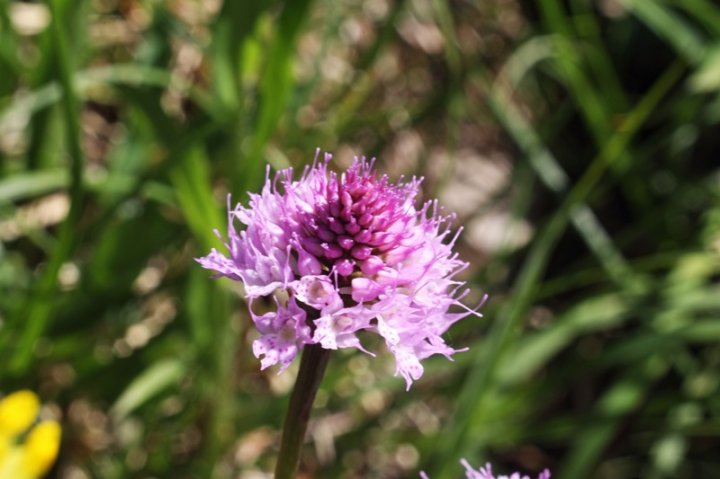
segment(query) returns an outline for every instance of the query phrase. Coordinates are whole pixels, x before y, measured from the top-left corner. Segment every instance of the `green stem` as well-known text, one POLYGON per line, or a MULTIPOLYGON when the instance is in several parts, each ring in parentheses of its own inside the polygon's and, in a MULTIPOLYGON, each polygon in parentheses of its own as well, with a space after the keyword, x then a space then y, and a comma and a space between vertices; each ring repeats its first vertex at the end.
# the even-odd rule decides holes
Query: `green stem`
POLYGON ((320 345, 314 344, 305 346, 302 356, 300 367, 290 401, 283 428, 283 433, 280 451, 275 473, 275 479, 294 479, 299 462, 300 453, 313 403, 323 377, 330 355, 330 350, 324 349, 320 345))

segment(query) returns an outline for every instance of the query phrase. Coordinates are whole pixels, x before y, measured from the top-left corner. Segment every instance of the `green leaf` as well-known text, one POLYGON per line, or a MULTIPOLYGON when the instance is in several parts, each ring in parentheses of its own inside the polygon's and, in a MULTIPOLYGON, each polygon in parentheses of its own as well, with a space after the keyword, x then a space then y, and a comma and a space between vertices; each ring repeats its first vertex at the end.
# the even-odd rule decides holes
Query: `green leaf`
POLYGON ((225 223, 211 189, 209 159, 202 148, 195 146, 185 152, 175 168, 170 173, 170 177, 175 189, 182 212, 191 230, 200 242, 204 250, 219 246, 219 241, 213 232, 215 228, 219 228, 225 223))
POLYGON ((575 341, 579 335, 613 327, 623 322, 627 315, 629 305, 617 295, 592 297, 581 303, 565 314, 554 319, 552 325, 546 329, 516 344, 515 348, 507 354, 507 358, 498 372, 500 382, 505 383, 515 383, 525 380, 542 367, 557 353, 575 341))
POLYGON ((117 419, 123 419, 164 390, 178 383, 182 379, 185 374, 187 366, 181 360, 175 359, 166 359, 155 363, 148 368, 133 380, 123 392, 111 408, 111 411, 117 419))
POLYGON ((46 170, 18 173, 0 180, 0 204, 14 202, 43 195, 59 189, 66 188, 69 182, 69 176, 66 169, 44 169, 46 170))

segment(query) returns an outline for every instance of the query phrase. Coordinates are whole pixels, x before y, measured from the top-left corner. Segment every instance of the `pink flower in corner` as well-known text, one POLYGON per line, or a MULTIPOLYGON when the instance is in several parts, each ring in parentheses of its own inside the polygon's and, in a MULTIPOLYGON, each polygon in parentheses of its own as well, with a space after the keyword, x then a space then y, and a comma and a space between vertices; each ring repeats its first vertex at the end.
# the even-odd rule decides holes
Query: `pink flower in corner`
POLYGON ((319 344, 326 349, 353 348, 365 351, 357 335, 361 330, 379 334, 395 357, 397 370, 405 379, 408 387, 424 373, 421 360, 438 353, 450 358, 457 350, 445 344, 442 336, 453 323, 470 314, 481 315, 462 306, 459 300, 468 292, 454 276, 468 265, 451 250, 458 235, 450 236, 449 224, 452 217, 440 215, 437 201, 429 201, 416 210, 420 179, 395 184, 372 169, 374 161, 356 158, 347 171, 339 175, 327 168, 332 155, 326 154, 323 162, 317 160, 295 181, 292 169, 281 170, 271 179, 269 173, 261 194, 251 194, 249 207, 229 205, 227 254, 214 250, 197 262, 221 276, 243 281, 253 318, 260 336, 252 347, 263 368, 280 363, 281 370, 288 366, 304 344, 319 344), (276 310, 259 316, 253 312, 253 303, 257 298, 275 296, 276 310), (449 312, 450 306, 460 306, 461 312, 449 312))
MULTIPOLYGON (((486 463, 486 465, 478 470, 475 470, 464 458, 460 463, 466 468, 466 479, 530 479, 529 476, 522 475, 518 472, 514 472, 509 476, 504 475, 494 476, 492 472, 492 468, 490 463, 486 463)), ((550 479, 550 470, 546 469, 538 475, 538 479, 550 479)))
MULTIPOLYGON (((502 475, 495 476, 492 471, 492 467, 490 463, 488 463, 483 467, 477 470, 472 467, 464 458, 460 462, 465 467, 466 479, 530 479, 530 476, 522 475, 518 472, 514 472, 510 476, 502 475)), ((538 479, 551 479, 550 470, 546 469, 538 475, 538 479)), ((420 474, 421 479, 429 479, 429 477, 426 473, 422 472, 420 474)))

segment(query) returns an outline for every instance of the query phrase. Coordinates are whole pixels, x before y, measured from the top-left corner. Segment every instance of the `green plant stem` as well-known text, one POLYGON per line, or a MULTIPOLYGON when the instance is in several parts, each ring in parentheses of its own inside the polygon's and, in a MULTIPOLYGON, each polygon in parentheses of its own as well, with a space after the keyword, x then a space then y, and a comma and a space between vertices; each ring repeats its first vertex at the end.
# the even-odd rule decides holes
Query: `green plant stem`
POLYGON ((330 354, 330 350, 325 349, 318 345, 306 345, 303 352, 300 367, 290 400, 283 428, 283 433, 280 451, 275 473, 275 479, 294 479, 299 462, 300 453, 313 403, 326 369, 330 354))

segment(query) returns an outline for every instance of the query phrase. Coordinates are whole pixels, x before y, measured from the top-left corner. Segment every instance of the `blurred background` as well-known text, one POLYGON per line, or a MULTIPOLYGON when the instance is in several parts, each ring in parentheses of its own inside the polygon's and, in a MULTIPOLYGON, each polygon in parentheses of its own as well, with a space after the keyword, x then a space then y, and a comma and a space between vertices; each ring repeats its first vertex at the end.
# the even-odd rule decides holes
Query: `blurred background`
POLYGON ((465 319, 446 335, 451 345, 470 348, 452 363, 443 358, 426 361, 426 372, 409 393, 380 344, 370 342, 377 359, 350 350, 335 353, 318 398, 302 466, 303 478, 414 478, 422 468, 435 479, 462 477, 461 456, 478 466, 490 459, 498 472, 552 470, 555 479, 720 477, 720 6, 711 0, 340 0, 336 1, 50 0, 46 2, 0 1, 0 392, 31 388, 63 425, 62 451, 50 478, 264 478, 273 468, 284 411, 295 372, 261 371, 249 347, 255 336, 236 284, 212 280, 192 259, 220 246, 212 228, 225 231, 226 193, 241 202, 262 184, 267 163, 276 168, 307 165, 318 147, 334 153, 336 168, 346 167, 354 155, 377 156, 379 168, 393 177, 423 175, 424 198, 437 197, 465 229, 458 245, 473 292, 469 305, 490 294, 482 319, 465 319))

